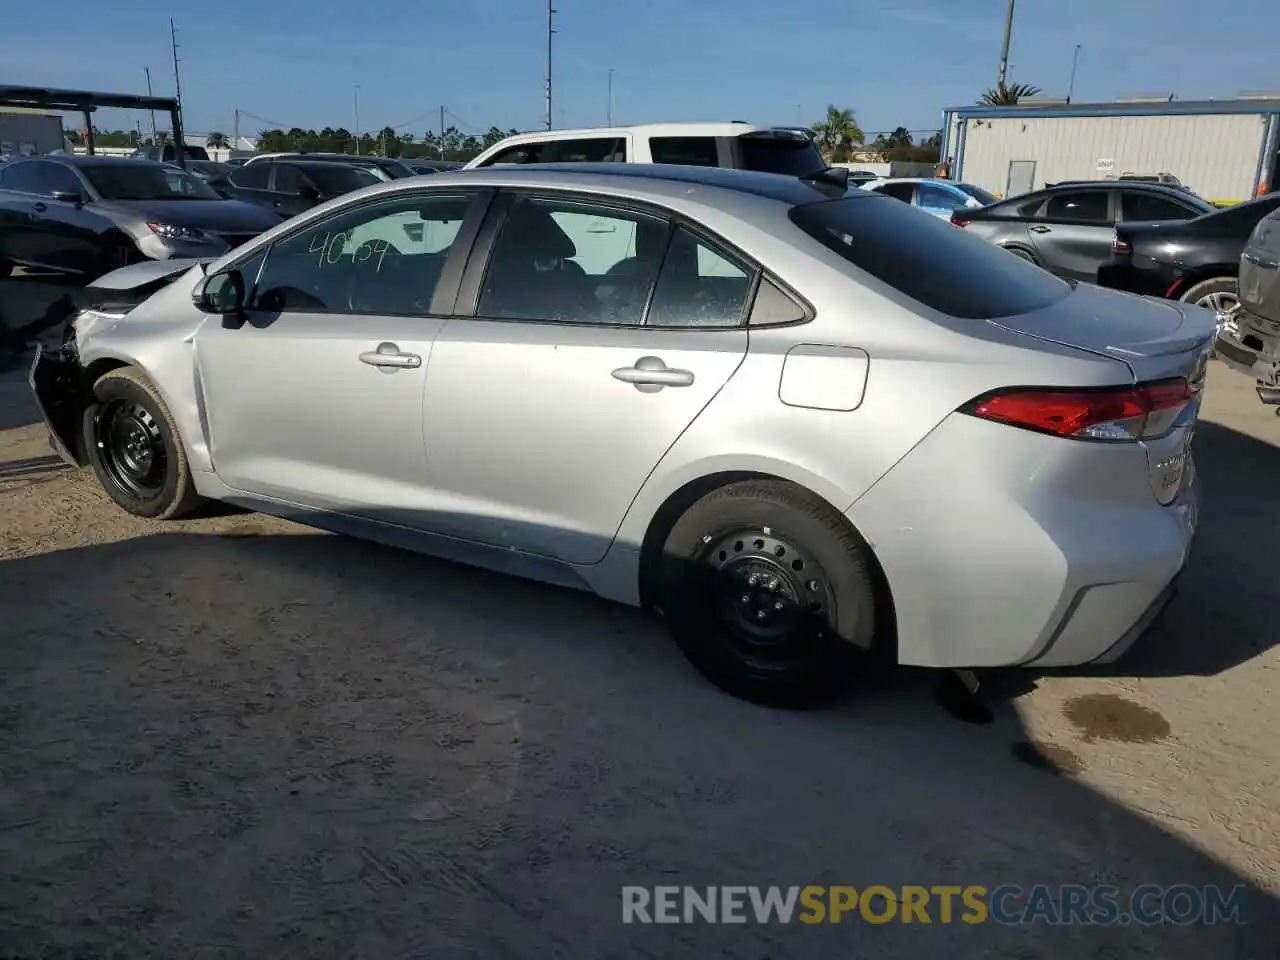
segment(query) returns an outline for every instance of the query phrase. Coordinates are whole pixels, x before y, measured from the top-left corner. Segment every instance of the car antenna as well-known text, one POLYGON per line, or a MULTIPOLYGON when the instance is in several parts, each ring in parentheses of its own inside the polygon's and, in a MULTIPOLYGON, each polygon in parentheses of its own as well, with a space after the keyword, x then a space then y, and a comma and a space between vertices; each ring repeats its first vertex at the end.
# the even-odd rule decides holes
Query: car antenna
POLYGON ((801 181, 820 187, 833 187, 838 189, 842 192, 847 191, 849 179, 849 168, 830 166, 799 177, 801 181))

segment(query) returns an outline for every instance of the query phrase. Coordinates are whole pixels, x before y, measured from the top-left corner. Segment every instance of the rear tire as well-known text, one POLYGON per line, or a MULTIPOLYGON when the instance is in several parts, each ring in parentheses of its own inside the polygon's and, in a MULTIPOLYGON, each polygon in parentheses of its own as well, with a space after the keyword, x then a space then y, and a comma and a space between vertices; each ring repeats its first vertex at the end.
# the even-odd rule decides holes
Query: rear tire
POLYGON ((1038 265, 1035 256, 1028 251, 1018 247, 1003 247, 1007 252, 1016 257, 1027 262, 1038 265))
POLYGON ((176 423, 157 389, 138 368, 126 367, 108 371, 93 384, 91 398, 82 416, 82 437, 89 461, 103 489, 114 502, 133 515, 153 519, 174 519, 191 512, 202 500, 196 492, 190 467, 176 423))
POLYGON ((838 512, 809 492, 783 481, 762 480, 733 483, 705 495, 678 520, 666 539, 661 567, 660 604, 675 642, 698 671, 728 694, 754 703, 802 708, 826 702, 842 692, 853 678, 859 656, 870 649, 874 635, 876 610, 869 548, 838 512))
POLYGON ((1220 277, 1202 281, 1194 285, 1179 297, 1179 301, 1206 307, 1217 312, 1227 312, 1239 304, 1238 281, 1233 277, 1220 277))

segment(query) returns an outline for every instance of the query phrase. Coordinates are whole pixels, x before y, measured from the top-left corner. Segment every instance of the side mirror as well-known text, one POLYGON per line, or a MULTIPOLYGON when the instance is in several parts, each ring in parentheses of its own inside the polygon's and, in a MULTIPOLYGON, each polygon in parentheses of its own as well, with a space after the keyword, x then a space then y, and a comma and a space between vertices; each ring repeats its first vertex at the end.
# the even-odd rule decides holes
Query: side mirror
POLYGON ((56 201, 76 204, 78 205, 83 203, 85 198, 82 193, 70 191, 54 191, 49 195, 56 201))
POLYGON ((240 271, 234 269, 229 271, 204 277, 197 284, 193 291, 192 297, 194 305, 202 312, 219 315, 237 314, 243 312, 246 305, 246 292, 244 278, 240 271))

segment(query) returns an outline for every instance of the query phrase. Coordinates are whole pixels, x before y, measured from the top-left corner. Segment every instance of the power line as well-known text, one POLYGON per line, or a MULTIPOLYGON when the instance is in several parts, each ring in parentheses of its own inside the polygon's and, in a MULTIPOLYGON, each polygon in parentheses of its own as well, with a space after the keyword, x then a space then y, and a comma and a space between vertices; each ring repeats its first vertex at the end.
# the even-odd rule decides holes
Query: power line
POLYGON ((476 127, 470 124, 447 109, 445 111, 446 115, 454 120, 458 124, 459 128, 462 132, 473 134, 478 134, 482 132, 476 127))

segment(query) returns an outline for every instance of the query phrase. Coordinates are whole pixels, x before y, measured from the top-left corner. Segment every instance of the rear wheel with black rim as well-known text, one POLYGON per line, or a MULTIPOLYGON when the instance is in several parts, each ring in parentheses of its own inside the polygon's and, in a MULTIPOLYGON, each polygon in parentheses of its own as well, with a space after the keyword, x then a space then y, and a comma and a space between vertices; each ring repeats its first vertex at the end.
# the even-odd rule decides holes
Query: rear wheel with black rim
POLYGON ((663 554, 660 604, 676 643, 699 671, 724 691, 748 701, 795 708, 825 702, 840 693, 854 676, 859 656, 871 647, 876 615, 871 558, 866 544, 836 511, 812 494, 784 481, 760 480, 730 484, 703 497, 678 520, 668 536, 663 554))
POLYGON ((126 367, 107 372, 93 384, 91 400, 83 413, 82 430, 89 461, 105 492, 120 506, 136 516, 158 519, 173 519, 190 512, 200 502, 179 433, 170 412, 154 385, 136 368, 126 367))

